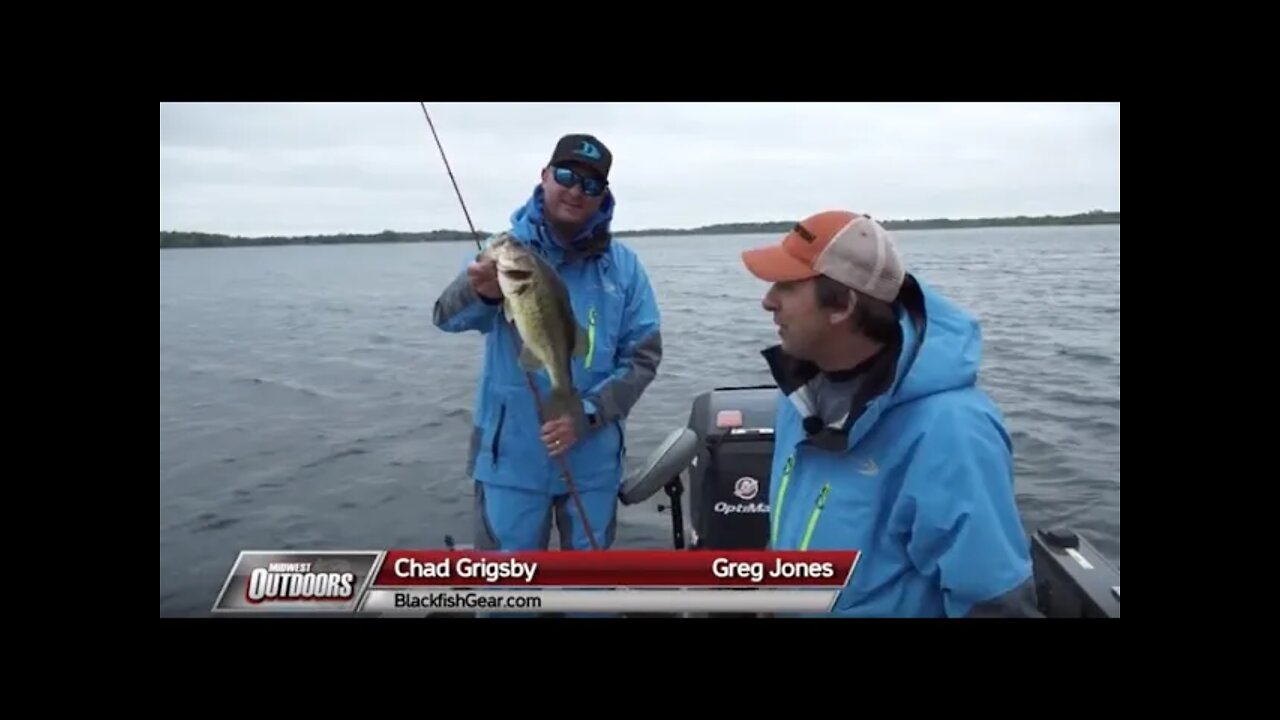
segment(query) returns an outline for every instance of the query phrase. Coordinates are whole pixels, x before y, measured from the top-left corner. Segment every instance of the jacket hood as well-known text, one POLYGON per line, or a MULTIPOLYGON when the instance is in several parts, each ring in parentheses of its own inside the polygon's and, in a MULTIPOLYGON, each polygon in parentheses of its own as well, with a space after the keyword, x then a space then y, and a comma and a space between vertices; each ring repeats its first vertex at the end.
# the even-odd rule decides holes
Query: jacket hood
POLYGON ((567 257, 571 259, 599 254, 608 248, 611 239, 610 227, 616 202, 612 190, 608 190, 601 205, 583 226, 571 242, 571 248, 566 249, 554 239, 551 227, 547 224, 544 213, 544 189, 538 184, 524 204, 517 208, 510 217, 511 223, 521 237, 527 237, 544 255, 557 260, 567 257))
MULTIPOLYGON (((914 276, 908 275, 898 308, 899 336, 865 371, 866 379, 852 405, 855 409, 842 427, 823 426, 809 418, 805 423, 813 442, 829 449, 851 446, 869 431, 884 411, 927 396, 968 387, 976 384, 981 358, 981 331, 976 318, 914 276)), ((814 405, 807 396, 807 383, 820 372, 814 364, 789 357, 776 345, 763 351, 780 389, 799 408, 814 405)))
POLYGON ((900 316, 900 325, 903 335, 902 349, 899 356, 894 388, 888 397, 888 408, 930 395, 971 386, 976 383, 981 359, 982 346, 981 329, 975 317, 915 278, 900 316))

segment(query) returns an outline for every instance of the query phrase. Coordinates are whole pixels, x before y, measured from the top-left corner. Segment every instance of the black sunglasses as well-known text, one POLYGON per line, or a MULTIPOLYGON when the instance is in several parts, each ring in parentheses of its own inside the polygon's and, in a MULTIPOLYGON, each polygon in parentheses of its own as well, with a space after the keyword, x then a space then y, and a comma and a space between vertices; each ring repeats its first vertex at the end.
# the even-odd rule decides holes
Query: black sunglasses
POLYGON ((567 188, 572 188, 577 185, 581 184, 583 192, 586 196, 593 197, 600 196, 605 190, 608 182, 589 176, 584 176, 571 168, 558 166, 553 168, 553 177, 558 184, 567 188))

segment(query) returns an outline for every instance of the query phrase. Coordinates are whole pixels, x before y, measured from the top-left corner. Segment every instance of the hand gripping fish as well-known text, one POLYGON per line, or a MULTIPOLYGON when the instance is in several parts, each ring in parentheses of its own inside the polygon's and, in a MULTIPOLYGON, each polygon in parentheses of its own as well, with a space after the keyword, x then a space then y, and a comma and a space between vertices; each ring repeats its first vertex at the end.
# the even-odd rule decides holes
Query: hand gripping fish
POLYGON ((544 422, 567 415, 573 419, 576 427, 582 427, 584 411, 582 399, 572 383, 572 357, 585 358, 588 346, 588 334, 575 318, 567 289, 555 269, 535 253, 506 232, 495 237, 479 257, 495 260, 499 286, 503 294, 503 312, 508 321, 514 324, 522 342, 519 358, 519 367, 530 372, 546 368, 553 388, 545 407, 544 422))

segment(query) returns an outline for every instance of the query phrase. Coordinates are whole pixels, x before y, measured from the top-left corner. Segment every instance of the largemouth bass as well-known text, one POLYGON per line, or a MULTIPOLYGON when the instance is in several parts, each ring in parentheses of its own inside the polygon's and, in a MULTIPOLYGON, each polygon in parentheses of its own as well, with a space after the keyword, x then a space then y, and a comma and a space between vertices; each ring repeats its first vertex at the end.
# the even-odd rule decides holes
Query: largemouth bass
POLYGON ((572 383, 572 357, 586 357, 588 340, 586 332, 575 318, 567 289, 557 272, 546 261, 506 232, 496 237, 480 255, 480 259, 491 259, 495 262, 498 282, 503 294, 503 314, 514 325, 522 342, 519 358, 519 366, 526 371, 547 370, 551 384, 551 395, 544 403, 545 421, 568 415, 580 426, 584 412, 582 399, 572 383))

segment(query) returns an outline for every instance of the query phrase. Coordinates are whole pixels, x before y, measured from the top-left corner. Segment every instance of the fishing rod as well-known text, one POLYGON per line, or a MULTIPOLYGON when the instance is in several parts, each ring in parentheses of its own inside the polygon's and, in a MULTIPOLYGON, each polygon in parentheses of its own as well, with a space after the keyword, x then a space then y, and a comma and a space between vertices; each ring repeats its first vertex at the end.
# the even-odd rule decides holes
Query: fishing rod
MULTIPOLYGON (((576 488, 567 460, 564 455, 558 455, 557 459, 567 486, 576 506, 589 542, 593 550, 600 550, 591 526, 585 507, 576 488)), ((469 227, 472 232, 478 248, 483 251, 480 235, 473 224, 436 129, 431 119, 424 102, 419 103, 436 143, 449 176, 461 205, 469 227)), ((532 373, 526 370, 525 375, 529 389, 533 397, 540 424, 547 422, 544 406, 535 384, 532 373)), ((513 347, 518 355, 519 347, 515 345, 517 338, 513 335, 512 339, 513 347)))
POLYGON ((461 205, 468 224, 473 234, 478 249, 483 250, 483 248, 479 234, 471 220, 470 216, 451 168, 435 127, 425 106, 425 102, 419 102, 441 155, 443 161, 461 205))

